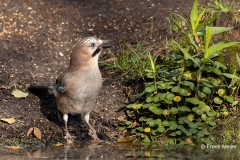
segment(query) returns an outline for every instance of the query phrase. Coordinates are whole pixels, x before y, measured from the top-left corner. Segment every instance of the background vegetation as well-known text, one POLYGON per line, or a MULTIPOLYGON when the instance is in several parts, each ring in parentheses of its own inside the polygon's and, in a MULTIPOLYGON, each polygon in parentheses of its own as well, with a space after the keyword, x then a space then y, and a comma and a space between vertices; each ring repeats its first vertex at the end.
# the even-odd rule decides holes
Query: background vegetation
MULTIPOLYGON (((187 19, 178 14, 172 14, 170 20, 171 25, 170 30, 173 35, 177 35, 175 39, 168 42, 166 47, 168 51, 166 55, 152 53, 152 47, 145 47, 144 43, 139 43, 135 45, 129 45, 126 41, 121 45, 122 49, 118 57, 113 56, 114 62, 108 65, 114 68, 127 80, 131 80, 135 81, 141 79, 144 81, 144 91, 139 94, 136 102, 127 106, 128 119, 123 127, 129 129, 132 135, 137 135, 142 142, 160 141, 162 137, 166 137, 163 143, 168 144, 188 143, 193 144, 194 142, 217 143, 216 135, 220 135, 214 132, 217 130, 221 121, 226 121, 230 117, 236 117, 239 113, 239 106, 238 93, 240 85, 240 79, 237 73, 240 64, 240 60, 238 54, 239 46, 238 42, 231 42, 226 33, 234 28, 228 27, 215 26, 217 20, 221 17, 222 13, 227 13, 231 15, 233 26, 239 22, 235 15, 239 12, 234 9, 234 4, 230 3, 224 4, 220 1, 216 0, 205 8, 198 10, 198 0, 195 0, 190 14, 189 19, 187 19), (234 55, 234 61, 229 63, 225 63, 224 58, 227 47, 231 51, 231 55, 234 55)), ((230 129, 238 132, 237 136, 232 136, 230 140, 239 139, 239 122, 236 126, 230 129)))

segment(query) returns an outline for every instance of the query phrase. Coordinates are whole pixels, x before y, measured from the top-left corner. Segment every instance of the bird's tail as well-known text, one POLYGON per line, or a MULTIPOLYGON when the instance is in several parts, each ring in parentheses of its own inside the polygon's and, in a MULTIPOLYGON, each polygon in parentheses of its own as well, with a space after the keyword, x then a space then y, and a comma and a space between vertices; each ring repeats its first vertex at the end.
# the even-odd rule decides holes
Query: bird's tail
POLYGON ((40 86, 31 86, 27 89, 41 90, 44 90, 48 89, 53 90, 53 86, 42 86, 38 85, 40 86))
POLYGON ((31 86, 27 89, 30 91, 32 90, 32 91, 36 90, 35 91, 39 90, 39 91, 43 90, 47 90, 49 94, 53 94, 53 86, 44 86, 38 85, 40 86, 31 86))

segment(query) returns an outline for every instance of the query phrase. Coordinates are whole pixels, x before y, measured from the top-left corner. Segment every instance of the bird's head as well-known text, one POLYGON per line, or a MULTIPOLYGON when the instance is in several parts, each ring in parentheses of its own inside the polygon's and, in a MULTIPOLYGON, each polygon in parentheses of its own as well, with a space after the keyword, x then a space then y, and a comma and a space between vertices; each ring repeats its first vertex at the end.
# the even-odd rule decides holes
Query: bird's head
POLYGON ((86 37, 79 41, 74 48, 72 53, 71 54, 71 62, 75 62, 74 61, 78 62, 82 64, 90 62, 91 63, 98 63, 98 58, 102 50, 103 49, 111 47, 110 45, 106 45, 107 42, 109 42, 109 40, 104 40, 98 39, 94 37, 86 37))

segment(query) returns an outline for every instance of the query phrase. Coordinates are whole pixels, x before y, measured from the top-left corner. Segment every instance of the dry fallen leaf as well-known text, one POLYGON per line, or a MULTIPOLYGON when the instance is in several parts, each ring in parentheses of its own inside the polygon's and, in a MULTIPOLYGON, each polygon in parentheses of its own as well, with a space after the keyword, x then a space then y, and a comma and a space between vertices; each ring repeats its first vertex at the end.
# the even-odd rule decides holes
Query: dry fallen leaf
POLYGON ((33 127, 33 134, 39 139, 43 138, 42 137, 42 135, 40 129, 36 128, 38 127, 33 127))
POLYGON ((13 149, 21 149, 20 146, 8 146, 8 148, 13 149))
POLYGON ((184 141, 187 142, 189 144, 193 144, 192 140, 189 138, 188 138, 184 141))
POLYGON ((29 94, 16 89, 14 89, 11 94, 15 97, 18 98, 26 98, 28 95, 29 94))
POLYGON ((126 121, 125 117, 121 115, 118 117, 118 121, 124 122, 125 121, 126 121))
POLYGON ((29 128, 29 129, 27 133, 27 137, 32 133, 33 129, 33 127, 29 128))
POLYGON ((16 119, 15 121, 15 118, 3 118, 0 120, 8 123, 11 124, 15 123, 16 119))
POLYGON ((39 139, 41 139, 41 133, 40 129, 39 129, 36 127, 35 126, 33 132, 35 136, 39 139))
POLYGON ((58 142, 53 146, 55 146, 59 147, 57 146, 63 146, 63 143, 58 142))

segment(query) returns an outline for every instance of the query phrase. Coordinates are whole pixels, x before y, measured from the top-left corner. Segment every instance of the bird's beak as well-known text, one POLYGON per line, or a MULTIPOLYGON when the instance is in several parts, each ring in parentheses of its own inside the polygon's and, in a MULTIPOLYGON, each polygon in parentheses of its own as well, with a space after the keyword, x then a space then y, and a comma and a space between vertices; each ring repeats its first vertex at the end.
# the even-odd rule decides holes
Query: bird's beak
POLYGON ((98 47, 104 49, 112 47, 111 46, 111 45, 105 43, 107 43, 112 40, 101 40, 100 44, 101 43, 98 47))

